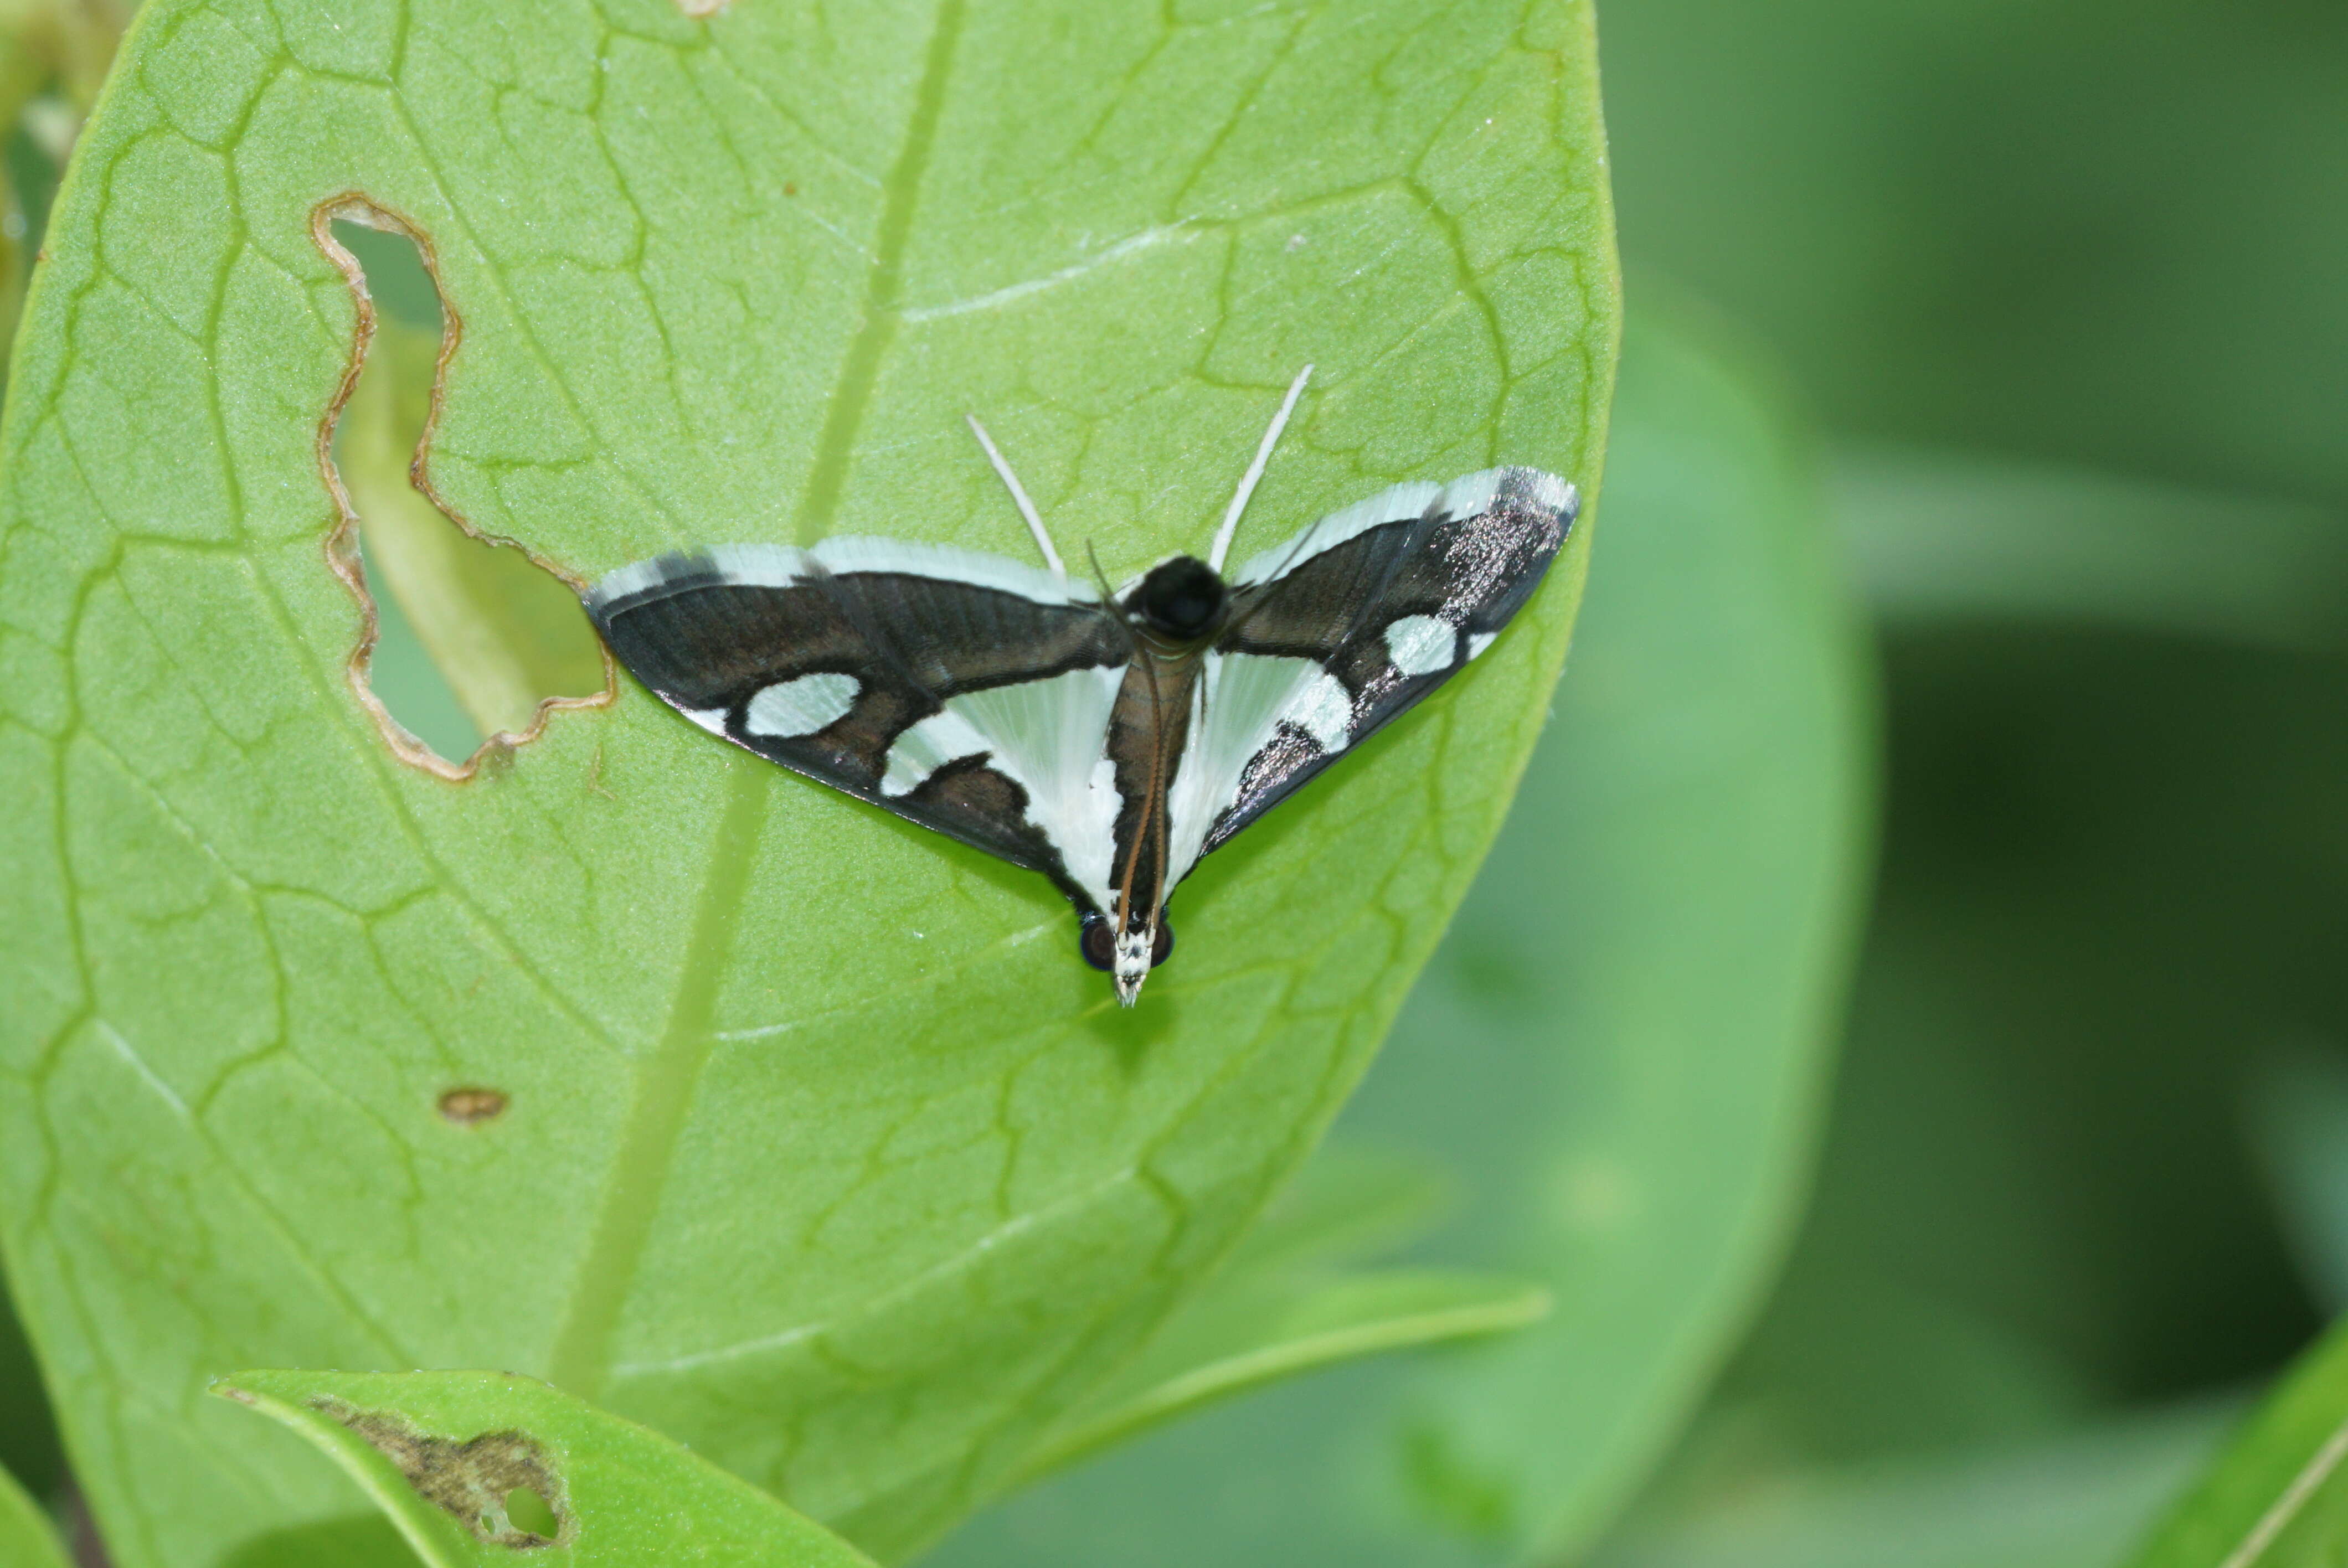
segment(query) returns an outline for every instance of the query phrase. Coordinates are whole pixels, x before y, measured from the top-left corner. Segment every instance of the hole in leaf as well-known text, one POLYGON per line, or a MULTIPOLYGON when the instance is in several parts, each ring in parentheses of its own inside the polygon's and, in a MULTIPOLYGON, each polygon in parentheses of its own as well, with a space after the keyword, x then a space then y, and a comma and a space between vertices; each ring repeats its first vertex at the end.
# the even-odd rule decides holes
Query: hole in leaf
POLYGON ((545 1450, 527 1433, 516 1430, 489 1431, 462 1441, 420 1431, 396 1412, 361 1409, 327 1396, 310 1399, 311 1406, 348 1427, 393 1461, 418 1494, 460 1522, 483 1542, 510 1548, 536 1549, 561 1543, 565 1533, 562 1484, 545 1450))
POLYGON ((500 1090, 479 1087, 457 1087, 445 1091, 438 1100, 438 1111, 448 1121, 461 1125, 473 1125, 491 1120, 503 1113, 509 1103, 509 1097, 500 1090))
POLYGON ((560 1525, 556 1514, 548 1501, 534 1490, 525 1487, 510 1491, 504 1501, 504 1512, 509 1529, 551 1539, 559 1534, 560 1525))
POLYGON ((353 661, 354 678, 387 721, 386 736, 403 757, 451 777, 465 777, 483 755, 534 737, 550 707, 607 702, 613 682, 602 649, 571 585, 516 547, 470 534, 429 492, 426 464, 443 374, 461 331, 444 305, 424 248, 401 220, 354 197, 321 208, 316 231, 321 245, 350 278, 362 307, 356 377, 333 417, 331 458, 353 521, 336 539, 335 563, 374 610, 374 641, 353 661))

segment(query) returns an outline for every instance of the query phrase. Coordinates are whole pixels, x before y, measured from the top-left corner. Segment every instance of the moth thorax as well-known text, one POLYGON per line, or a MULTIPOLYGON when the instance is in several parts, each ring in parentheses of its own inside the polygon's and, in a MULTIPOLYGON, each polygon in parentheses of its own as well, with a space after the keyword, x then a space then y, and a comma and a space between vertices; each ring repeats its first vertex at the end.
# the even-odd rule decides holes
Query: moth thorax
POLYGON ((1151 633, 1172 641, 1189 641, 1203 638, 1219 628, 1228 609, 1229 592, 1220 576, 1204 562, 1185 555, 1166 560, 1150 570, 1125 600, 1124 610, 1151 633))

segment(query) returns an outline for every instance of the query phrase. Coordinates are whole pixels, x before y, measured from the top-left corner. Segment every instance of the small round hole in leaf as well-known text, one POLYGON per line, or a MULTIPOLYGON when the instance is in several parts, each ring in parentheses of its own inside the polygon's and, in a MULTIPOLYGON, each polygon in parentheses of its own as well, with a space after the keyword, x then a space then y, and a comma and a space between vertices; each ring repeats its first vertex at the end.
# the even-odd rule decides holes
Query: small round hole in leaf
POLYGON ((550 1502, 535 1490, 525 1487, 510 1491, 504 1501, 504 1511, 510 1528, 552 1540, 560 1535, 560 1522, 550 1502))

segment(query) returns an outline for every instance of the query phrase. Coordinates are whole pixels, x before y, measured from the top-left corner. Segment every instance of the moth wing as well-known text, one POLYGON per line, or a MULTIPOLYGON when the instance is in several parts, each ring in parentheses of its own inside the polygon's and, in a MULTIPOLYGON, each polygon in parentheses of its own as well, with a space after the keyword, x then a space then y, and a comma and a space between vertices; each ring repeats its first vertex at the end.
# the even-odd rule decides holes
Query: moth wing
POLYGON ((1406 484, 1318 520, 1286 543, 1251 559, 1233 576, 1231 622, 1203 659, 1190 734, 1170 794, 1171 883, 1359 742, 1433 691, 1484 651, 1530 596, 1567 538, 1580 507, 1575 487, 1555 476, 1528 467, 1498 467, 1445 484, 1406 484))
POLYGON ((702 728, 786 767, 1021 866, 1045 873, 1073 896, 1104 907, 1118 798, 1104 753, 1109 711, 1131 653, 1128 631, 1090 590, 1004 558, 901 540, 829 538, 808 549, 758 544, 662 557, 614 570, 585 595, 586 607, 616 657, 652 692, 702 728))

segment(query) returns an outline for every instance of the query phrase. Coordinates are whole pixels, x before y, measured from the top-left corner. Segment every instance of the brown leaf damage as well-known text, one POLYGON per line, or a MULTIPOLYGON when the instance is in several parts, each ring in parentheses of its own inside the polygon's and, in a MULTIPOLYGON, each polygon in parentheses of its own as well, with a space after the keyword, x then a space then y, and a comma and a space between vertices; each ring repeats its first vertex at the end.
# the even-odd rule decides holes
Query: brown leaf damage
POLYGON ((455 1518, 483 1542, 515 1549, 534 1550, 570 1542, 576 1531, 560 1475, 537 1440, 518 1430, 497 1430, 461 1441, 421 1431, 395 1413, 361 1409, 324 1397, 308 1401, 311 1407, 350 1429, 392 1461, 419 1495, 455 1518), (516 1525, 510 1515, 509 1499, 520 1492, 533 1493, 551 1510, 559 1527, 551 1537, 516 1525))
POLYGON ((374 688, 371 663, 378 642, 379 615, 360 550, 361 519, 335 453, 335 434, 360 383, 377 329, 377 313, 363 265, 333 232, 337 220, 400 235, 413 243, 438 296, 442 324, 427 411, 407 472, 408 482, 448 522, 475 544, 514 549, 530 565, 560 580, 575 594, 585 585, 580 578, 511 540, 491 538, 479 532, 436 490, 429 477, 429 455, 442 413, 448 372, 462 338, 462 321, 442 283, 438 256, 428 234, 408 219, 360 193, 346 192, 317 204, 311 216, 313 241, 347 281, 356 310, 349 361, 318 425, 315 445, 319 471, 335 502, 339 520, 324 542, 327 563, 352 593, 361 610, 361 631, 345 669, 354 691, 394 753, 410 764, 453 782, 464 782, 541 735, 554 712, 608 705, 616 694, 616 675, 607 652, 596 646, 602 672, 601 687, 588 695, 548 695, 538 701, 521 729, 498 728, 460 764, 440 755, 398 721, 374 688))
POLYGON ((493 1088, 465 1086, 449 1089, 439 1096, 437 1104, 439 1114, 448 1121, 459 1125, 471 1126, 493 1120, 503 1113, 509 1103, 509 1097, 504 1091, 493 1088))

